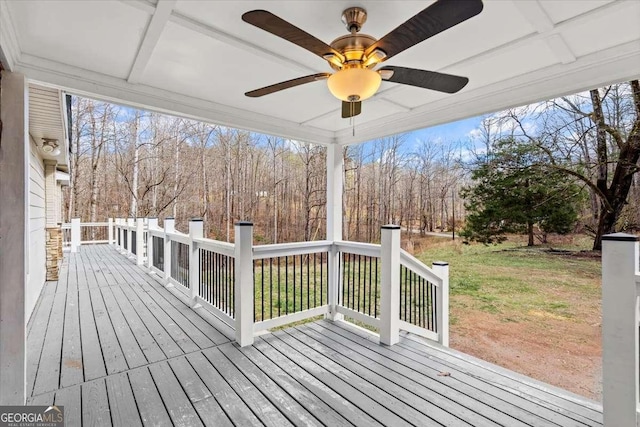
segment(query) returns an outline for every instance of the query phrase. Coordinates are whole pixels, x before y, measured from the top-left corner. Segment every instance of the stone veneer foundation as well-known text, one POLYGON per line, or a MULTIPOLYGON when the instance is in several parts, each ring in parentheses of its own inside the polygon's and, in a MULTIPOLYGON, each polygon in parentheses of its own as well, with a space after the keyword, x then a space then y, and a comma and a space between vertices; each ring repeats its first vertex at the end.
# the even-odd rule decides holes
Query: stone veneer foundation
POLYGON ((62 247, 62 230, 60 226, 54 227, 46 227, 46 281, 54 281, 58 280, 60 262, 62 259, 63 254, 62 247))

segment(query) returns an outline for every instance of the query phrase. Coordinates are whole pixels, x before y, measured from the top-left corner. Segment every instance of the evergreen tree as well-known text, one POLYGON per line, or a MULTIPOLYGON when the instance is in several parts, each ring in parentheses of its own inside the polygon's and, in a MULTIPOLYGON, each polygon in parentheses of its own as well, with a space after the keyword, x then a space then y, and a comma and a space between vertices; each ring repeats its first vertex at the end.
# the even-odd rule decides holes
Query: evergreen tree
POLYGON ((577 207, 581 199, 581 189, 572 181, 555 169, 543 167, 542 155, 534 145, 522 143, 511 139, 505 139, 495 144, 490 155, 481 161, 472 173, 473 185, 464 189, 462 194, 466 201, 465 205, 468 212, 465 228, 462 233, 464 237, 487 244, 505 241, 505 233, 519 233, 528 235, 528 246, 534 246, 534 230, 536 226, 546 233, 553 232, 565 234, 571 231, 577 219, 577 207))

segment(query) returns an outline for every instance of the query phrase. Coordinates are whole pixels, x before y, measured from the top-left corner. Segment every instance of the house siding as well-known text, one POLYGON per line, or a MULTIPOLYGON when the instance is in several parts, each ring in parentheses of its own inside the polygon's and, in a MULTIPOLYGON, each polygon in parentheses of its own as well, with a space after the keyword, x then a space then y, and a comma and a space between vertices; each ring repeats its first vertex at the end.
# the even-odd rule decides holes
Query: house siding
POLYGON ((29 224, 28 255, 27 266, 28 270, 25 297, 25 313, 27 320, 31 315, 45 282, 46 272, 45 227, 46 223, 45 206, 45 191, 44 164, 35 142, 30 137, 30 145, 29 178, 28 182, 29 188, 29 224))

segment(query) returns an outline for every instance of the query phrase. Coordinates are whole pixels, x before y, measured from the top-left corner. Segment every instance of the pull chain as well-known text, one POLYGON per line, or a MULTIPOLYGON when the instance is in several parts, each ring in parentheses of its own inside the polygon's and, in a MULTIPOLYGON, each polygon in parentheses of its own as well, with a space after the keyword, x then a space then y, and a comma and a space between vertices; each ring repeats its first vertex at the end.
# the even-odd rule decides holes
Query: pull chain
POLYGON ((352 127, 352 136, 355 137, 355 102, 351 102, 350 105, 350 119, 352 127))

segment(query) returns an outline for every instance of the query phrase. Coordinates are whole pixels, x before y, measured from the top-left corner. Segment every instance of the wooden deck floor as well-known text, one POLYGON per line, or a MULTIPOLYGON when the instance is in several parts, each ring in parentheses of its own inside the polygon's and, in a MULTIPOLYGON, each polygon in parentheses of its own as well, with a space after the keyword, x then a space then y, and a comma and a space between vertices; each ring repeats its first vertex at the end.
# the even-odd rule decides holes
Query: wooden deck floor
POLYGON ((372 335, 341 323, 320 321, 258 337, 254 346, 241 349, 230 341, 231 331, 209 315, 200 316, 162 286, 151 276, 108 246, 84 246, 78 254, 66 255, 60 280, 46 285, 28 329, 28 382, 29 404, 64 404, 68 426, 209 425, 213 426, 292 425, 362 426, 377 425, 400 426, 602 426, 601 410, 597 404, 452 350, 407 335, 400 343, 392 348, 380 346, 372 335))

